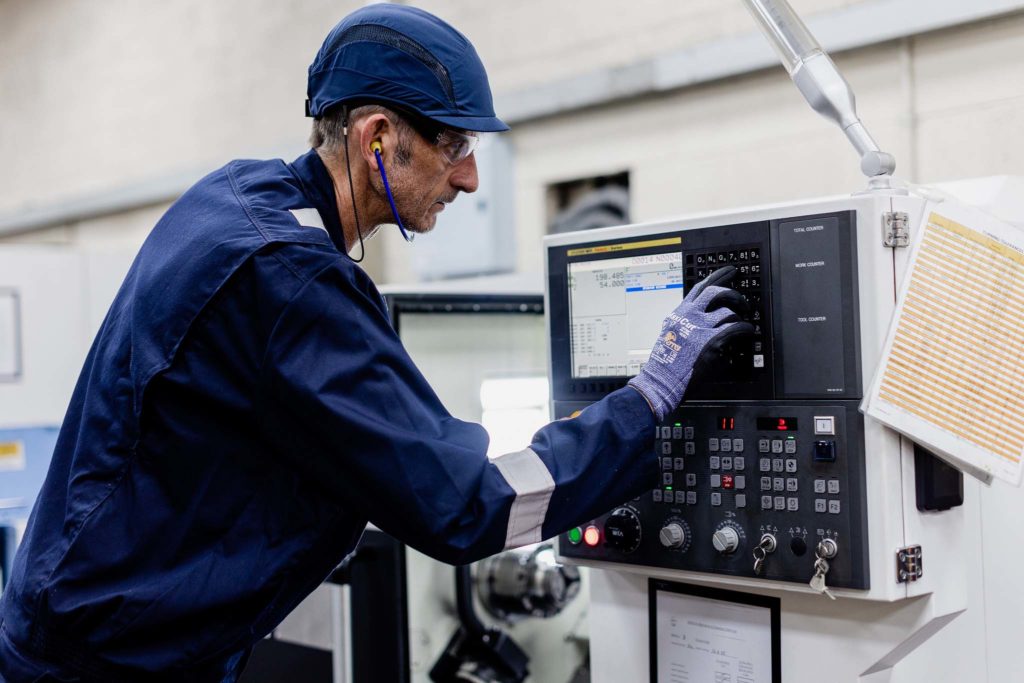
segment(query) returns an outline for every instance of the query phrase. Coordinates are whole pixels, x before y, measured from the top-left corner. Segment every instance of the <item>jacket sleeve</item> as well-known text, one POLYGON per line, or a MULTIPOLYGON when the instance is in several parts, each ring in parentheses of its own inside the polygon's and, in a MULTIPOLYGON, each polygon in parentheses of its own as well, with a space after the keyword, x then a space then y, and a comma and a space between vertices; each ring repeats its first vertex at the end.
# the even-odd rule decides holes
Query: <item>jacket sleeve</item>
POLYGON ((452 418, 406 353, 371 283, 353 269, 337 265, 319 273, 291 300, 275 324, 264 361, 262 376, 267 435, 278 451, 343 508, 370 521, 389 534, 436 559, 456 564, 470 562, 507 548, 543 540, 656 486, 657 458, 652 451, 654 418, 644 399, 631 388, 620 389, 571 420, 558 421, 540 429, 527 449, 492 459, 487 458, 488 436, 481 426, 452 418))

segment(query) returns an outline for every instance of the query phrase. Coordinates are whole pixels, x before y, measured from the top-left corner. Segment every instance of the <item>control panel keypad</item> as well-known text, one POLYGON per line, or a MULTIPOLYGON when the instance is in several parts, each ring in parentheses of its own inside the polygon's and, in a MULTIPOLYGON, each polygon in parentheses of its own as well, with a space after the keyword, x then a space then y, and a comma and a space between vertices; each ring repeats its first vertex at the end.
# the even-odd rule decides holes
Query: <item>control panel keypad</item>
POLYGON ((763 330, 760 326, 766 317, 765 304, 768 298, 765 292, 767 267, 762 260, 762 250, 760 245, 748 245, 743 247, 715 248, 701 249, 685 254, 685 263, 684 284, 687 291, 718 268, 727 265, 735 266, 737 272, 729 286, 744 295, 749 305, 749 309, 744 318, 754 326, 754 346, 751 361, 755 371, 764 372, 765 364, 765 357, 760 347, 763 343, 763 330))
POLYGON ((670 425, 660 425, 655 429, 656 449, 659 454, 662 472, 661 476, 660 487, 651 492, 650 498, 652 502, 670 506, 695 505, 697 500, 696 491, 678 490, 682 485, 691 490, 698 486, 698 477, 695 472, 687 471, 687 459, 677 454, 681 452, 688 456, 695 456, 697 452, 697 445, 694 441, 695 427, 677 423, 670 425))
MULTIPOLYGON (((746 495, 739 492, 746 488, 746 477, 742 473, 747 465, 745 456, 722 454, 742 452, 746 442, 744 437, 726 436, 731 431, 711 430, 716 436, 707 436, 701 443, 706 445, 706 452, 698 453, 697 427, 677 423, 656 427, 657 449, 661 453, 662 489, 652 493, 651 500, 671 505, 695 505, 701 480, 696 471, 686 471, 686 459, 672 454, 680 450, 692 458, 706 457, 707 476, 705 480, 713 495, 708 500, 716 507, 722 504, 722 493, 735 492, 742 504, 736 507, 745 507, 746 495)), ((759 434, 756 440, 759 453, 772 457, 757 457, 757 467, 762 476, 758 477, 758 486, 762 494, 761 509, 779 512, 797 512, 801 509, 799 496, 800 484, 801 440, 795 435, 787 435, 783 438, 759 434)), ((843 508, 838 500, 830 497, 839 495, 842 487, 838 478, 813 478, 811 486, 814 513, 838 515, 843 508)), ((735 418, 718 418, 714 426, 732 425, 735 430, 735 418)), ((821 441, 814 441, 813 454, 821 453, 821 441)), ((814 424, 817 429, 823 418, 816 415, 814 424)), ((818 460, 812 457, 803 457, 805 461, 818 460)))
POLYGON ((686 261, 685 282, 688 289, 707 276, 717 268, 727 265, 736 266, 737 274, 733 286, 744 294, 758 296, 762 294, 762 278, 763 264, 761 258, 761 250, 759 246, 750 246, 742 248, 717 249, 687 254, 686 261))
MULTIPOLYGON (((628 560, 615 556, 606 559, 712 572, 731 566, 728 572, 754 576, 746 567, 750 548, 723 559, 711 546, 709 533, 724 522, 743 528, 747 545, 769 527, 779 538, 779 550, 771 556, 761 577, 804 582, 812 568, 803 553, 799 556, 792 548, 813 546, 819 533, 847 539, 855 506, 849 502, 857 487, 851 486, 846 461, 845 420, 851 418, 841 410, 829 416, 820 404, 806 406, 801 414, 794 411, 782 434, 778 432, 779 421, 753 414, 715 417, 729 409, 704 407, 695 419, 685 419, 696 411, 686 406, 674 415, 675 421, 657 427, 655 446, 659 467, 659 487, 637 503, 645 533, 651 534, 649 544, 636 552, 648 555, 628 560), (685 520, 692 530, 694 548, 661 563, 656 554, 664 551, 657 539, 661 524, 672 516, 685 520), (820 434, 822 417, 830 417, 830 434, 820 434), (750 456, 740 455, 749 444, 750 456), (796 430, 797 421, 805 429, 796 430)), ((833 585, 842 586, 845 558, 834 561, 833 585)))

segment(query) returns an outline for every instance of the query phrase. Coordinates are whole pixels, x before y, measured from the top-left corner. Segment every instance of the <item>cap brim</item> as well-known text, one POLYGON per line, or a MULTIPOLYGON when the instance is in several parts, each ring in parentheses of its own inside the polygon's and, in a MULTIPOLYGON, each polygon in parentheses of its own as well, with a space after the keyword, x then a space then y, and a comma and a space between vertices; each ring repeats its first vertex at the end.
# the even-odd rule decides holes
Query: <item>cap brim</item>
POLYGON ((470 117, 448 116, 436 116, 426 115, 430 119, 441 123, 452 128, 475 132, 501 132, 510 130, 509 126, 497 117, 470 117))

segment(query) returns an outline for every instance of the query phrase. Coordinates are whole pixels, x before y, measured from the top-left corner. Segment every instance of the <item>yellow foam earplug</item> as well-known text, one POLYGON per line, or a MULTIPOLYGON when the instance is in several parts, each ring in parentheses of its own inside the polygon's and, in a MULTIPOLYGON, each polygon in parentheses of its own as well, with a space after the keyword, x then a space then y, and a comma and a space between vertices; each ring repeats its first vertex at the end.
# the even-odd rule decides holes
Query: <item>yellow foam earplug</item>
POLYGON ((380 141, 373 141, 370 146, 371 151, 378 153, 382 152, 382 146, 380 141))

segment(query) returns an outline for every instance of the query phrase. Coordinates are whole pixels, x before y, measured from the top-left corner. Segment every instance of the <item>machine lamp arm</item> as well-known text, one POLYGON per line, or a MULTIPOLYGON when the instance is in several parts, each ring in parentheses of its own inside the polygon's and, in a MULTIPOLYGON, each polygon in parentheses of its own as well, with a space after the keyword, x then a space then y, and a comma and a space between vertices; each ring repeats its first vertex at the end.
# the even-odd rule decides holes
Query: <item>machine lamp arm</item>
POLYGON ((779 56, 798 89, 813 109, 839 126, 860 156, 862 172, 869 178, 890 177, 895 169, 895 160, 892 155, 881 150, 857 115, 855 96, 849 84, 786 0, 742 0, 779 56))

